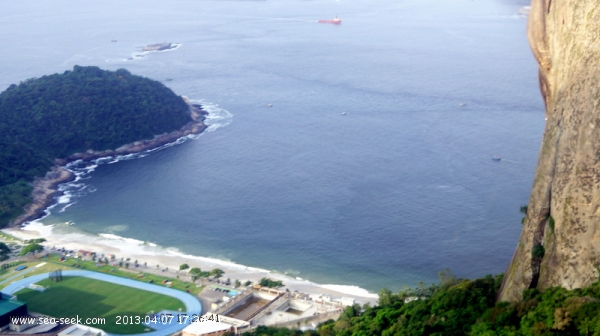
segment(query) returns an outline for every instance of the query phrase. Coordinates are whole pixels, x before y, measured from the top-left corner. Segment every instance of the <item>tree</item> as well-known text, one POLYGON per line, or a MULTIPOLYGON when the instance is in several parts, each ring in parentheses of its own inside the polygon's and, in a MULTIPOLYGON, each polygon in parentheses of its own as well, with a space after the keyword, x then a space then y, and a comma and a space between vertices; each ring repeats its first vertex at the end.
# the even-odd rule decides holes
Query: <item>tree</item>
POLYGON ((259 285, 264 287, 275 288, 283 286, 283 284, 281 280, 276 281, 269 278, 264 277, 259 281, 259 285))
POLYGON ((44 238, 38 238, 36 239, 26 240, 23 242, 29 244, 34 243, 41 243, 46 242, 46 239, 44 238))
POLYGON ((234 283, 234 287, 237 288, 239 288, 241 285, 241 283, 237 278, 234 283))
POLYGON ((216 268, 210 271, 210 275, 214 277, 212 278, 219 279, 225 273, 224 271, 218 268, 216 268))
POLYGON ((391 300, 392 292, 385 288, 382 288, 378 294, 379 298, 378 303, 381 305, 387 305, 391 304, 391 300))
POLYGON ((37 251, 41 251, 45 248, 44 247, 37 243, 32 243, 23 247, 20 254, 23 256, 26 255, 31 252, 34 253, 37 251))
POLYGON ((457 282, 456 278, 448 268, 446 268, 440 272, 439 271, 438 276, 440 280, 440 285, 443 287, 449 287, 455 285, 457 282))
POLYGON ((189 268, 189 265, 185 263, 181 265, 180 264, 179 270, 184 270, 189 268))
POLYGON ((10 252, 11 251, 10 249, 5 243, 1 242, 0 243, 0 254, 6 254, 10 252))

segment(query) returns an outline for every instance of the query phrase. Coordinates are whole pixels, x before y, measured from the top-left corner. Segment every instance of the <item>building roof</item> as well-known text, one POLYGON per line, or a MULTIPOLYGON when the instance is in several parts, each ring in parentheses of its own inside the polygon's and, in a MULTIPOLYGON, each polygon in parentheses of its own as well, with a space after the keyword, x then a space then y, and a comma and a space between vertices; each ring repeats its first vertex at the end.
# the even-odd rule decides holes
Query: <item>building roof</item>
POLYGON ((192 334, 204 334, 221 331, 229 330, 232 326, 232 325, 220 322, 210 321, 204 321, 200 322, 195 322, 191 324, 187 327, 181 331, 186 332, 192 334))
POLYGON ((91 327, 75 324, 62 331, 57 334, 60 336, 92 336, 105 335, 107 334, 103 331, 99 329, 91 327))
POLYGON ((9 313, 18 308, 19 308, 27 303, 15 300, 12 300, 0 299, 0 316, 9 313))

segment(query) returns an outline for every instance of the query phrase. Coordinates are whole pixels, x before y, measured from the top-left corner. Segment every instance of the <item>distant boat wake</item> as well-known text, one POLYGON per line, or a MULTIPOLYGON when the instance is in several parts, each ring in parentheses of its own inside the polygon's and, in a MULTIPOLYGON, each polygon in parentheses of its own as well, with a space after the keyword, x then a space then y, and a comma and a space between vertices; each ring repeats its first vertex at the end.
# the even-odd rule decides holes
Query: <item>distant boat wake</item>
POLYGON ((511 160, 503 158, 502 159, 501 161, 503 162, 507 162, 520 164, 521 162, 511 160))
POLYGON ((511 160, 503 158, 497 156, 493 156, 492 159, 492 161, 499 162, 507 162, 520 164, 521 162, 511 160))

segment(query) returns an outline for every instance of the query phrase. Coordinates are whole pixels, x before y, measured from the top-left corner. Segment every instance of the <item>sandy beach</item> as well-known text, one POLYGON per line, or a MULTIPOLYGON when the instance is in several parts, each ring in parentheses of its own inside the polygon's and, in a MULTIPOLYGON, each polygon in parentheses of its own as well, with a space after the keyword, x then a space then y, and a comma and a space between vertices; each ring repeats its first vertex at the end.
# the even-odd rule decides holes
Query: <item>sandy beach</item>
POLYGON ((44 245, 47 249, 58 248, 73 251, 83 250, 94 252, 99 256, 112 254, 119 260, 137 261, 140 266, 135 269, 141 272, 158 273, 173 278, 186 275, 186 271, 179 271, 179 265, 188 264, 190 268, 198 267, 206 272, 218 267, 225 272, 222 279, 238 280, 243 283, 249 280, 256 284, 263 276, 284 282, 283 288, 308 294, 327 295, 333 298, 353 298, 358 303, 376 303, 377 295, 356 286, 338 285, 320 285, 300 278, 296 278, 262 269, 250 267, 227 261, 183 254, 175 250, 132 239, 109 234, 94 235, 74 229, 72 233, 53 233, 53 226, 44 224, 42 219, 35 219, 42 217, 57 201, 59 185, 80 177, 62 166, 78 160, 89 161, 96 159, 140 153, 176 143, 187 136, 202 133, 208 126, 203 123, 208 114, 199 104, 195 104, 187 98, 183 97, 190 107, 190 113, 192 121, 177 131, 160 135, 154 138, 125 145, 115 150, 99 151, 90 151, 83 153, 77 153, 63 159, 56 159, 57 166, 43 178, 37 180, 34 196, 37 194, 35 202, 29 205, 32 209, 12 223, 11 227, 1 230, 20 239, 46 238, 44 245))
POLYGON ((283 288, 308 294, 327 295, 333 298, 350 297, 360 304, 369 303, 374 304, 377 300, 377 295, 355 286, 335 285, 322 285, 313 283, 304 279, 296 278, 262 269, 249 267, 231 262, 210 258, 188 255, 172 250, 135 240, 108 234, 99 236, 81 233, 65 234, 52 234, 52 225, 45 225, 37 220, 19 228, 9 228, 1 230, 20 239, 46 238, 47 242, 43 243, 47 249, 56 248, 63 248, 74 251, 82 250, 96 252, 97 255, 105 255, 114 254, 117 260, 129 258, 132 262, 137 260, 140 265, 137 269, 141 272, 157 273, 174 278, 178 275, 181 277, 185 275, 186 271, 179 271, 179 265, 188 264, 190 268, 197 267, 205 271, 220 268, 225 272, 222 279, 238 280, 243 283, 248 280, 255 283, 264 277, 283 281, 283 288))

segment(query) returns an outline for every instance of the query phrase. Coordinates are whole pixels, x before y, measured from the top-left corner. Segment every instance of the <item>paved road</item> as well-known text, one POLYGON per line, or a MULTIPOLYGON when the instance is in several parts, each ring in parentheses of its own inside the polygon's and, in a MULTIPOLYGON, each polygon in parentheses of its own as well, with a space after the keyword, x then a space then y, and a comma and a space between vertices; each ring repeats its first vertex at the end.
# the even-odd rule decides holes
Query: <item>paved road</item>
MULTIPOLYGON (((81 270, 65 270, 61 272, 63 276, 81 276, 140 289, 169 296, 179 299, 184 303, 187 315, 200 315, 202 311, 202 307, 198 299, 191 295, 181 291, 152 284, 96 272, 81 270)), ((21 280, 17 280, 0 291, 6 294, 13 294, 27 287, 31 284, 38 282, 49 277, 49 273, 35 275, 21 280)), ((184 328, 187 324, 171 324, 165 328, 155 331, 141 334, 129 335, 130 336, 162 336, 174 333, 184 328)), ((112 336, 118 336, 114 334, 108 334, 112 336)))

